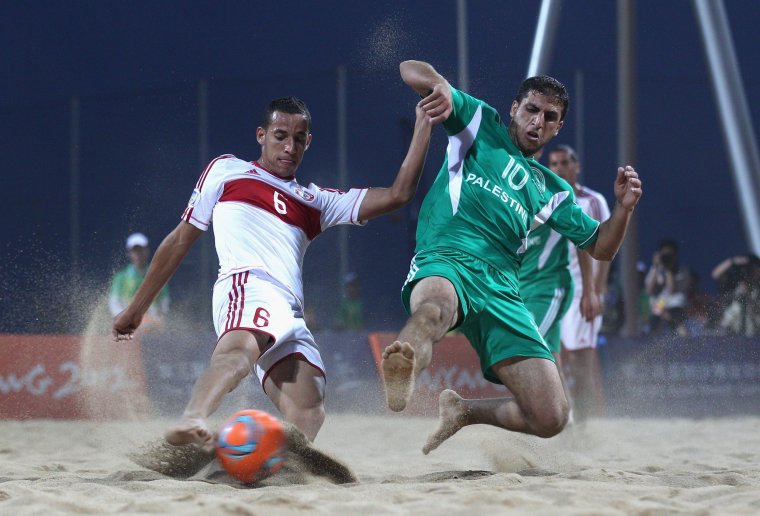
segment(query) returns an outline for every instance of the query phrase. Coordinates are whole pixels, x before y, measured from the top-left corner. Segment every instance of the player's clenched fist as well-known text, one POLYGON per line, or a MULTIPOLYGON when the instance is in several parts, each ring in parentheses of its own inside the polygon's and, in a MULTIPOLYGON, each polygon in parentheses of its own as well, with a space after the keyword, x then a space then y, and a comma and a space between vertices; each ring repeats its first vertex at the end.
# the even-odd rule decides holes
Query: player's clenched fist
POLYGON ((642 195, 642 184, 637 172, 631 165, 623 167, 619 167, 614 187, 614 190, 617 202, 624 208, 628 210, 633 210, 642 195))
POLYGON ((437 84, 426 97, 421 100, 418 104, 430 118, 433 124, 441 123, 447 119, 451 113, 453 108, 452 99, 452 94, 447 84, 437 84))
POLYGON ((115 341, 128 340, 132 340, 133 334, 142 321, 142 316, 133 314, 126 310, 118 314, 114 319, 112 327, 112 336, 115 341))

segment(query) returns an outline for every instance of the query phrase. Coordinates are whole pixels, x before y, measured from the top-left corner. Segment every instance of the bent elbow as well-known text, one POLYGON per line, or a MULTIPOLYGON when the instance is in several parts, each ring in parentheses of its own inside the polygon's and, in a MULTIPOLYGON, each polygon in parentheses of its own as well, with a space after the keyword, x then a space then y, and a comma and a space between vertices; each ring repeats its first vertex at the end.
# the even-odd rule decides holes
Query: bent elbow
POLYGON ((403 207, 409 203, 414 197, 416 192, 416 188, 405 188, 403 189, 393 190, 389 203, 393 208, 395 210, 403 207))
POLYGON ((396 211, 406 206, 410 201, 405 199, 399 198, 395 198, 387 204, 386 211, 391 212, 396 211))
POLYGON ((615 250, 603 249, 598 248, 594 248, 594 249, 591 255, 595 260, 609 262, 613 260, 617 254, 615 250))
POLYGON ((414 197, 415 193, 416 192, 412 191, 410 192, 406 192, 397 199, 398 205, 399 209, 400 208, 409 204, 414 197))

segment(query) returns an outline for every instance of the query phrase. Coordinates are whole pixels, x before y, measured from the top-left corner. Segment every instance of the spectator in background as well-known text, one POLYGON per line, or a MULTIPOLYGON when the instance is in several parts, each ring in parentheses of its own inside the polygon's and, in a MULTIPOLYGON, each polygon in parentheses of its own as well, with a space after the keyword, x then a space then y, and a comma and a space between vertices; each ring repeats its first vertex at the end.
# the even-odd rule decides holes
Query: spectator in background
MULTIPOLYGON (((112 316, 116 316, 126 308, 133 298, 138 288, 142 283, 149 265, 150 251, 148 238, 142 233, 133 233, 126 239, 126 246, 127 254, 131 263, 116 273, 112 280, 109 302, 109 308, 112 316)), ((155 329, 161 326, 169 310, 170 300, 168 287, 166 284, 161 290, 155 300, 151 305, 143 321, 143 330, 155 329)))
POLYGON ((718 282, 720 295, 719 306, 722 314, 720 318, 720 326, 726 333, 734 335, 751 336, 760 335, 760 259, 755 255, 751 254, 744 256, 737 256, 725 259, 712 270, 712 277, 718 282))
POLYGON ((723 309, 730 303, 734 292, 740 281, 746 277, 748 270, 760 262, 760 258, 753 254, 746 255, 739 255, 726 258, 716 265, 711 274, 712 278, 717 284, 721 304, 720 308, 723 309))
POLYGON ((364 328, 363 313, 363 304, 360 293, 360 282, 358 274, 354 272, 347 272, 342 279, 342 284, 343 290, 341 302, 339 308, 335 327, 339 330, 356 331, 364 328))
POLYGON ((693 277, 690 271, 679 263, 678 248, 677 242, 671 239, 661 240, 653 256, 652 264, 645 278, 646 291, 650 298, 651 313, 649 330, 651 334, 669 333, 682 336, 688 335, 688 330, 685 324, 689 298, 692 291, 693 277))

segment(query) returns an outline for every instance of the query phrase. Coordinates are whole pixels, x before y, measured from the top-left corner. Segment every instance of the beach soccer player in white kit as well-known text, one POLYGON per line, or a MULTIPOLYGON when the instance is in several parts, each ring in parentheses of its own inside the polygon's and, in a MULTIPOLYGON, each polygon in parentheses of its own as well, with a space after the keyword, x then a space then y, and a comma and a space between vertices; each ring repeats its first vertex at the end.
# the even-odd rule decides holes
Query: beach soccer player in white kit
POLYGON ((418 103, 415 128, 408 152, 391 187, 351 189, 346 192, 311 185, 301 187, 294 175, 312 139, 310 114, 301 100, 291 97, 271 101, 256 134, 262 156, 254 163, 226 155, 214 159, 199 179, 179 225, 160 243, 143 283, 128 308, 113 320, 113 336, 118 340, 130 339, 155 296, 176 270, 197 238, 213 223, 220 270, 213 294, 214 325, 219 338, 208 368, 196 381, 190 400, 178 425, 166 431, 166 441, 174 446, 193 443, 210 450, 214 439, 206 420, 218 408, 222 400, 252 369, 261 381, 263 389, 285 419, 301 430, 310 441, 315 438, 324 420, 325 371, 319 351, 303 319, 302 261, 308 244, 325 229, 338 224, 359 224, 404 206, 414 196, 423 167, 433 125, 437 123, 435 105, 442 100, 434 93, 418 103))
MULTIPOLYGON (((593 412, 595 406, 599 407, 603 406, 603 396, 597 351, 597 343, 602 321, 603 305, 597 304, 598 310, 591 310, 582 306, 586 292, 582 279, 578 252, 574 246, 569 246, 569 269, 576 287, 571 304, 560 323, 560 338, 562 345, 568 352, 567 367, 574 384, 573 417, 578 422, 585 421, 593 412)), ((602 194, 583 185, 579 181, 581 169, 580 162, 574 149, 566 145, 559 145, 549 152, 549 168, 573 187, 577 204, 587 214, 600 222, 608 219, 610 215, 608 203, 602 194)), ((610 262, 595 260, 589 256, 590 263, 591 283, 597 297, 602 301, 606 291, 610 262)))

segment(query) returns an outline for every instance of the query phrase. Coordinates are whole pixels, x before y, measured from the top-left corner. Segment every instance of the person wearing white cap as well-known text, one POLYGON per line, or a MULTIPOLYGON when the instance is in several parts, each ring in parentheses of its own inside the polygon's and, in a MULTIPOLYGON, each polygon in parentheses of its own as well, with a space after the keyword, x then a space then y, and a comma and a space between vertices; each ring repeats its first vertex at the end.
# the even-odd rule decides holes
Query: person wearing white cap
POLYGON ((184 259, 194 242, 212 225, 221 270, 213 290, 214 323, 218 338, 209 367, 198 377, 181 420, 164 435, 170 445, 195 444, 206 450, 213 450, 214 436, 207 421, 220 405, 225 395, 235 389, 242 379, 252 372, 258 376, 263 390, 285 419, 312 441, 324 422, 325 371, 319 350, 305 322, 302 277, 302 261, 310 242, 325 230, 339 224, 363 225, 369 220, 401 208, 414 197, 424 164, 435 116, 422 108, 432 103, 445 110, 445 98, 433 93, 418 103, 414 132, 409 149, 392 185, 386 188, 352 188, 345 192, 316 185, 301 186, 294 176, 312 140, 310 113, 303 102, 293 96, 269 102, 255 135, 262 151, 258 161, 247 161, 225 154, 213 160, 199 178, 178 226, 163 240, 132 303, 114 319, 112 330, 115 340, 128 340, 141 323, 148 306, 184 259))
MULTIPOLYGON (((148 238, 142 233, 131 233, 126 240, 126 249, 130 264, 116 272, 112 280, 109 301, 109 308, 112 316, 116 316, 126 308, 134 297, 137 290, 142 283, 148 268, 150 251, 148 238)), ((150 322, 149 326, 154 329, 168 313, 170 301, 168 286, 164 285, 155 301, 151 305, 146 315, 149 320, 145 320, 144 323, 150 322)), ((143 329, 149 329, 145 325, 143 329)))

